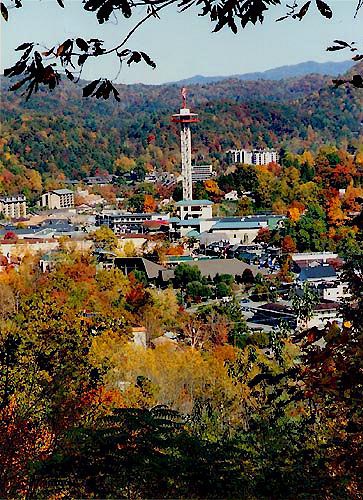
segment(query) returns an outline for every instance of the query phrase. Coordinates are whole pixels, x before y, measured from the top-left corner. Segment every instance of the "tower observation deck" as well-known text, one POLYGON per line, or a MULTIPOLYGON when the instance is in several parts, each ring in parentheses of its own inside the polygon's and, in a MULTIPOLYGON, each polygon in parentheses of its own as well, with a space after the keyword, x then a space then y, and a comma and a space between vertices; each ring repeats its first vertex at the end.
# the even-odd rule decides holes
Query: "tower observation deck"
POLYGON ((189 108, 187 108, 186 101, 186 89, 183 87, 181 91, 183 103, 179 113, 172 115, 172 121, 176 123, 180 123, 181 127, 180 133, 181 147, 182 174, 183 186, 183 200, 192 200, 192 176, 191 153, 191 135, 190 124, 195 123, 199 121, 197 113, 191 113, 189 108))

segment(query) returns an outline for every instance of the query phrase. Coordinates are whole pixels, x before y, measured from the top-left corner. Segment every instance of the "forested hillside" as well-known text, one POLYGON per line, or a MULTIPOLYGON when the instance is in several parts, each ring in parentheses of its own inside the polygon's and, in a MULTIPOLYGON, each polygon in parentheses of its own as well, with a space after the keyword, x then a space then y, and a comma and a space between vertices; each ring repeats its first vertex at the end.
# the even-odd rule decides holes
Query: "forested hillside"
MULTIPOLYGON (((15 185, 19 189, 32 189, 41 182, 40 176, 52 178, 63 177, 78 178, 104 170, 117 173, 120 157, 137 158, 147 166, 172 171, 179 168, 179 141, 177 128, 169 118, 180 106, 179 88, 174 85, 166 86, 122 85, 118 86, 122 102, 81 99, 81 88, 66 82, 52 94, 41 91, 27 102, 19 93, 7 92, 8 82, 3 78, 3 103, 1 112, 3 161, 0 165, 1 191, 5 192, 15 185)), ((226 150, 233 147, 271 147, 298 152, 308 149, 314 152, 323 144, 333 144, 354 151, 362 138, 363 108, 363 94, 359 89, 349 88, 334 89, 330 79, 316 74, 306 77, 280 81, 226 81, 205 85, 190 86, 188 99, 191 108, 199 113, 202 122, 194 127, 193 148, 197 160, 214 161, 216 168, 224 159, 226 150)))

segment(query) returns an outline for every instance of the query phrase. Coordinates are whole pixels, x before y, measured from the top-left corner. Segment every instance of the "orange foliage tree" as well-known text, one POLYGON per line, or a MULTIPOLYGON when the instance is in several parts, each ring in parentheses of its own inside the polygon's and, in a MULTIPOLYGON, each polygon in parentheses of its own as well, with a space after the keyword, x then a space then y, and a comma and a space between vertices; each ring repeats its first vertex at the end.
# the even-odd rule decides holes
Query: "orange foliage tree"
POLYGON ((146 194, 144 199, 144 203, 143 207, 145 212, 150 213, 155 212, 157 207, 157 204, 153 196, 149 194, 146 194))
POLYGON ((336 195, 329 198, 327 202, 327 219, 329 223, 334 226, 338 226, 342 224, 345 218, 344 213, 342 209, 342 202, 339 196, 336 195))

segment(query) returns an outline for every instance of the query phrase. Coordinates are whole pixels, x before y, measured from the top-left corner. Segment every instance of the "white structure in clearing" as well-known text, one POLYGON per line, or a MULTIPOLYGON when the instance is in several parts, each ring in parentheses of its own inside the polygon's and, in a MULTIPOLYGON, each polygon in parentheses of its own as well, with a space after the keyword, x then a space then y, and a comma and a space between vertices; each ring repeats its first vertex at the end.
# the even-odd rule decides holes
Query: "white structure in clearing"
POLYGON ((238 201, 238 194, 236 190, 233 190, 225 194, 224 199, 230 201, 238 201))

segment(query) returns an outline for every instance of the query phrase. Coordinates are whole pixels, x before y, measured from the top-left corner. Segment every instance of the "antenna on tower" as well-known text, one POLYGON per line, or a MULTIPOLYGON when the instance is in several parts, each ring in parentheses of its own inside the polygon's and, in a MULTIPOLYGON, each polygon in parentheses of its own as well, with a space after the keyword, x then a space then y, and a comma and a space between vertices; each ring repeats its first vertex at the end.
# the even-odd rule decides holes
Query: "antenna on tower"
POLYGON ((181 89, 182 101, 182 108, 185 109, 186 109, 187 106, 186 105, 187 90, 186 87, 184 87, 181 89))

